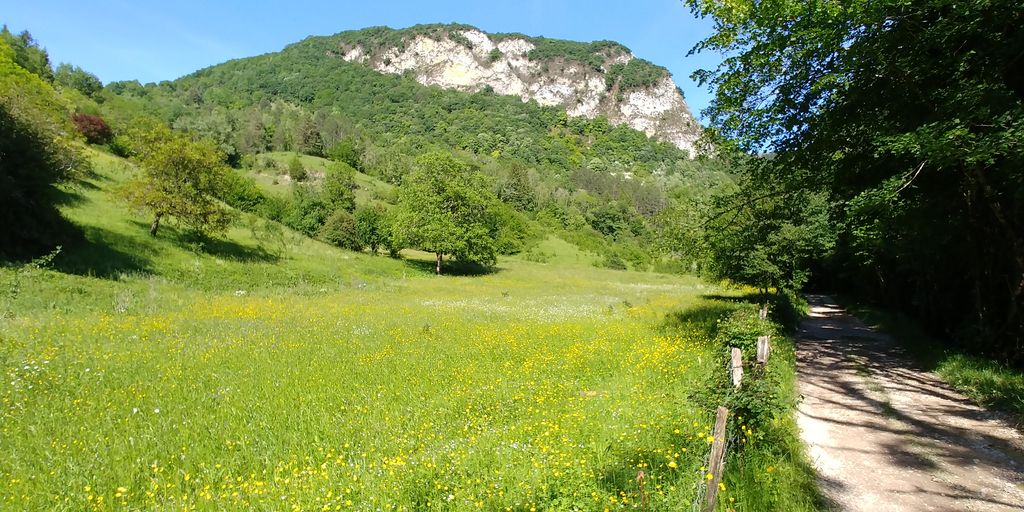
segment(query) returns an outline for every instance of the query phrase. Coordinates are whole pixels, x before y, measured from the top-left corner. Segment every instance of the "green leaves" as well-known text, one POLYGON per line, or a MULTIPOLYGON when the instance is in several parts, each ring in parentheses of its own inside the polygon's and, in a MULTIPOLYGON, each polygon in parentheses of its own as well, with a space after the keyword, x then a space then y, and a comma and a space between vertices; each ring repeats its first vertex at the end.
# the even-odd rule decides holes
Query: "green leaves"
POLYGON ((88 169, 88 164, 71 135, 69 106, 47 82, 16 63, 17 53, 5 41, 10 34, 4 28, 0 42, 0 240, 0 255, 20 257, 36 255, 51 250, 61 237, 64 223, 54 204, 54 185, 88 169))
MULTIPOLYGON (((823 194, 834 204, 840 231, 830 270, 851 288, 905 309, 948 334, 970 331, 983 346, 1009 359, 1024 359, 1024 180, 1020 171, 1024 158, 1024 83, 1020 76, 1020 56, 1024 51, 1024 13, 1016 1, 998 0, 952 3, 941 0, 908 3, 901 0, 874 2, 709 2, 694 0, 688 2, 696 14, 715 18, 718 31, 694 49, 723 51, 728 57, 718 69, 700 71, 694 75, 716 92, 708 113, 722 134, 747 151, 774 150, 773 163, 750 171, 755 187, 778 187, 791 196, 823 194)), ((801 222, 777 226, 774 237, 792 242, 819 238, 801 222)))
POLYGON ((485 265, 494 265, 498 250, 497 237, 500 218, 494 213, 498 200, 489 189, 483 176, 477 172, 471 172, 466 165, 446 152, 430 152, 417 158, 414 171, 405 177, 399 190, 399 202, 394 223, 397 235, 404 245, 439 254, 451 254, 460 260, 485 265))
POLYGON ((225 231, 232 218, 231 213, 222 206, 217 199, 227 188, 229 171, 223 162, 223 154, 209 141, 195 141, 186 135, 173 132, 159 123, 153 123, 146 126, 140 126, 132 133, 133 149, 143 174, 127 184, 123 192, 126 199, 134 207, 148 211, 155 216, 154 226, 151 232, 155 235, 161 218, 166 215, 175 217, 191 230, 201 235, 216 234, 225 231))

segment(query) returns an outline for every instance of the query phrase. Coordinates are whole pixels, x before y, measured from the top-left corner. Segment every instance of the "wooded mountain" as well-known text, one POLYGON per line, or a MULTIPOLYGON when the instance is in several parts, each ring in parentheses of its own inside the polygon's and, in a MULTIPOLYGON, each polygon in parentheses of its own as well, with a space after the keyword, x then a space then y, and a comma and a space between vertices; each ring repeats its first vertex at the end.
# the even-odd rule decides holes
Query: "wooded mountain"
MULTIPOLYGON (((252 139, 280 137, 299 129, 276 117, 256 124, 275 133, 248 133, 246 142, 224 140, 227 133, 237 135, 254 123, 237 114, 247 108, 265 114, 273 110, 271 103, 284 102, 325 118, 334 116, 380 146, 403 146, 410 155, 432 145, 521 160, 529 164, 567 170, 587 164, 592 158, 623 166, 626 172, 653 171, 691 154, 701 131, 666 70, 631 56, 626 48, 613 42, 579 43, 514 35, 488 36, 465 25, 423 25, 403 30, 372 28, 325 37, 310 37, 279 52, 221 63, 171 82, 142 85, 135 81, 110 84, 107 89, 136 106, 120 105, 118 111, 141 110, 183 128, 216 138, 239 154, 262 150, 252 139), (427 54, 411 48, 434 48, 427 54), (472 44, 464 34, 479 40, 472 44)), ((302 134, 290 133, 296 146, 301 146, 302 134)), ((334 136, 320 133, 329 147, 334 136)))
POLYGON ((454 25, 422 25, 402 30, 374 27, 323 38, 310 38, 299 44, 324 48, 327 55, 364 64, 380 72, 396 74, 411 73, 419 83, 472 92, 490 90, 499 94, 516 96, 525 101, 534 100, 542 105, 563 107, 569 116, 592 118, 605 115, 614 125, 623 124, 692 152, 700 130, 680 91, 666 69, 633 56, 628 48, 611 41, 584 43, 514 34, 488 34, 472 26, 454 25))

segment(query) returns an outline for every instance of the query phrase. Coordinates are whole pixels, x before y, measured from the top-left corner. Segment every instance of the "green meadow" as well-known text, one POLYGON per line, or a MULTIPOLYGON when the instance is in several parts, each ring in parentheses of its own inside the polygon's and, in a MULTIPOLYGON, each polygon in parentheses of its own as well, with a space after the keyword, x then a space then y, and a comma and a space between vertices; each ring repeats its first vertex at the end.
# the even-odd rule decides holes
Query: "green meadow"
MULTIPOLYGON (((242 216, 222 240, 195 251, 172 224, 157 239, 146 235, 146 218, 130 213, 115 195, 131 168, 125 161, 95 152, 96 175, 65 189, 63 213, 82 229, 87 240, 63 249, 52 261, 0 269, 4 290, 0 331, 0 510, 687 510, 703 496, 713 410, 698 399, 723 359, 713 337, 715 319, 738 306, 715 295, 731 292, 690 277, 595 269, 592 256, 553 236, 541 242, 548 264, 506 257, 488 274, 434 276, 430 255, 406 251, 401 259, 342 251, 261 220, 242 216)), ((727 478, 721 510, 744 504, 729 486, 746 478, 738 473, 727 478)), ((787 468, 785 459, 763 464, 787 468)))

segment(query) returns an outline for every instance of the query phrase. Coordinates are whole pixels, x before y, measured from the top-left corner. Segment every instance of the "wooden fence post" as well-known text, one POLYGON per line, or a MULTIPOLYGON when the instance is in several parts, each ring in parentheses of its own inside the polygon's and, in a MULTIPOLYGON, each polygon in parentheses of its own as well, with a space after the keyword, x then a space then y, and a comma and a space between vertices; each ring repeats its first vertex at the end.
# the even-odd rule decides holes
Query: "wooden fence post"
POLYGON ((770 341, 771 337, 768 335, 758 337, 757 344, 757 362, 761 364, 766 364, 770 353, 770 341))
POLYGON ((741 383, 743 375, 742 360, 742 351, 738 348, 732 348, 731 357, 731 362, 732 382, 734 386, 738 388, 741 383))
POLYGON ((768 303, 765 303, 761 308, 759 312, 759 318, 762 320, 766 320, 768 316, 769 308, 769 307, 768 303))
POLYGON ((725 453, 726 423, 729 411, 724 407, 718 407, 713 433, 713 438, 708 470, 711 477, 708 481, 704 512, 714 512, 720 484, 722 477, 723 462, 725 453))

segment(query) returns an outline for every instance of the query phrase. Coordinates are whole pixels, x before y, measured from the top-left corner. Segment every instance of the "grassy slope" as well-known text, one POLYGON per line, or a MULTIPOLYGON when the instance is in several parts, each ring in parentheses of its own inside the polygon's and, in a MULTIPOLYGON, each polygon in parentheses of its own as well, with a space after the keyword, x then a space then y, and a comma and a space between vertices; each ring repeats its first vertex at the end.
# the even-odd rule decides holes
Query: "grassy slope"
MULTIPOLYGON (((84 229, 88 242, 63 250, 53 269, 0 268, 0 282, 6 283, 0 328, 0 446, 0 509, 105 509, 123 506, 150 509, 420 509, 626 509, 643 502, 656 511, 686 508, 699 498, 711 411, 693 398, 717 368, 721 350, 711 343, 710 325, 734 304, 703 297, 723 291, 691 278, 595 269, 584 254, 554 237, 544 242, 549 264, 503 258, 497 272, 483 276, 433 277, 428 260, 396 260, 342 251, 282 230, 277 242, 253 234, 266 230, 236 227, 207 253, 189 250, 171 224, 156 239, 146 235, 147 219, 130 214, 113 196, 130 170, 124 161, 96 153, 98 176, 70 190, 63 212, 84 229), (639 469, 647 475, 642 493, 635 482, 639 469)), ((747 511, 766 502, 785 510, 806 510, 804 490, 780 484, 781 496, 746 501, 742 493, 727 490, 723 503, 747 511)), ((789 468, 785 455, 756 463, 789 468)), ((740 473, 727 481, 738 487, 753 483, 740 473)))
MULTIPOLYGON (((313 156, 291 152, 268 152, 260 155, 259 162, 265 159, 273 160, 277 165, 277 169, 267 169, 258 167, 249 173, 265 191, 276 195, 283 196, 290 194, 290 180, 287 176, 287 165, 296 155, 305 169, 312 175, 310 180, 315 181, 320 179, 324 175, 331 164, 330 160, 313 156)), ((393 195, 395 187, 390 184, 373 177, 357 171, 354 176, 355 182, 358 187, 355 192, 357 204, 381 203, 380 198, 393 195)))

